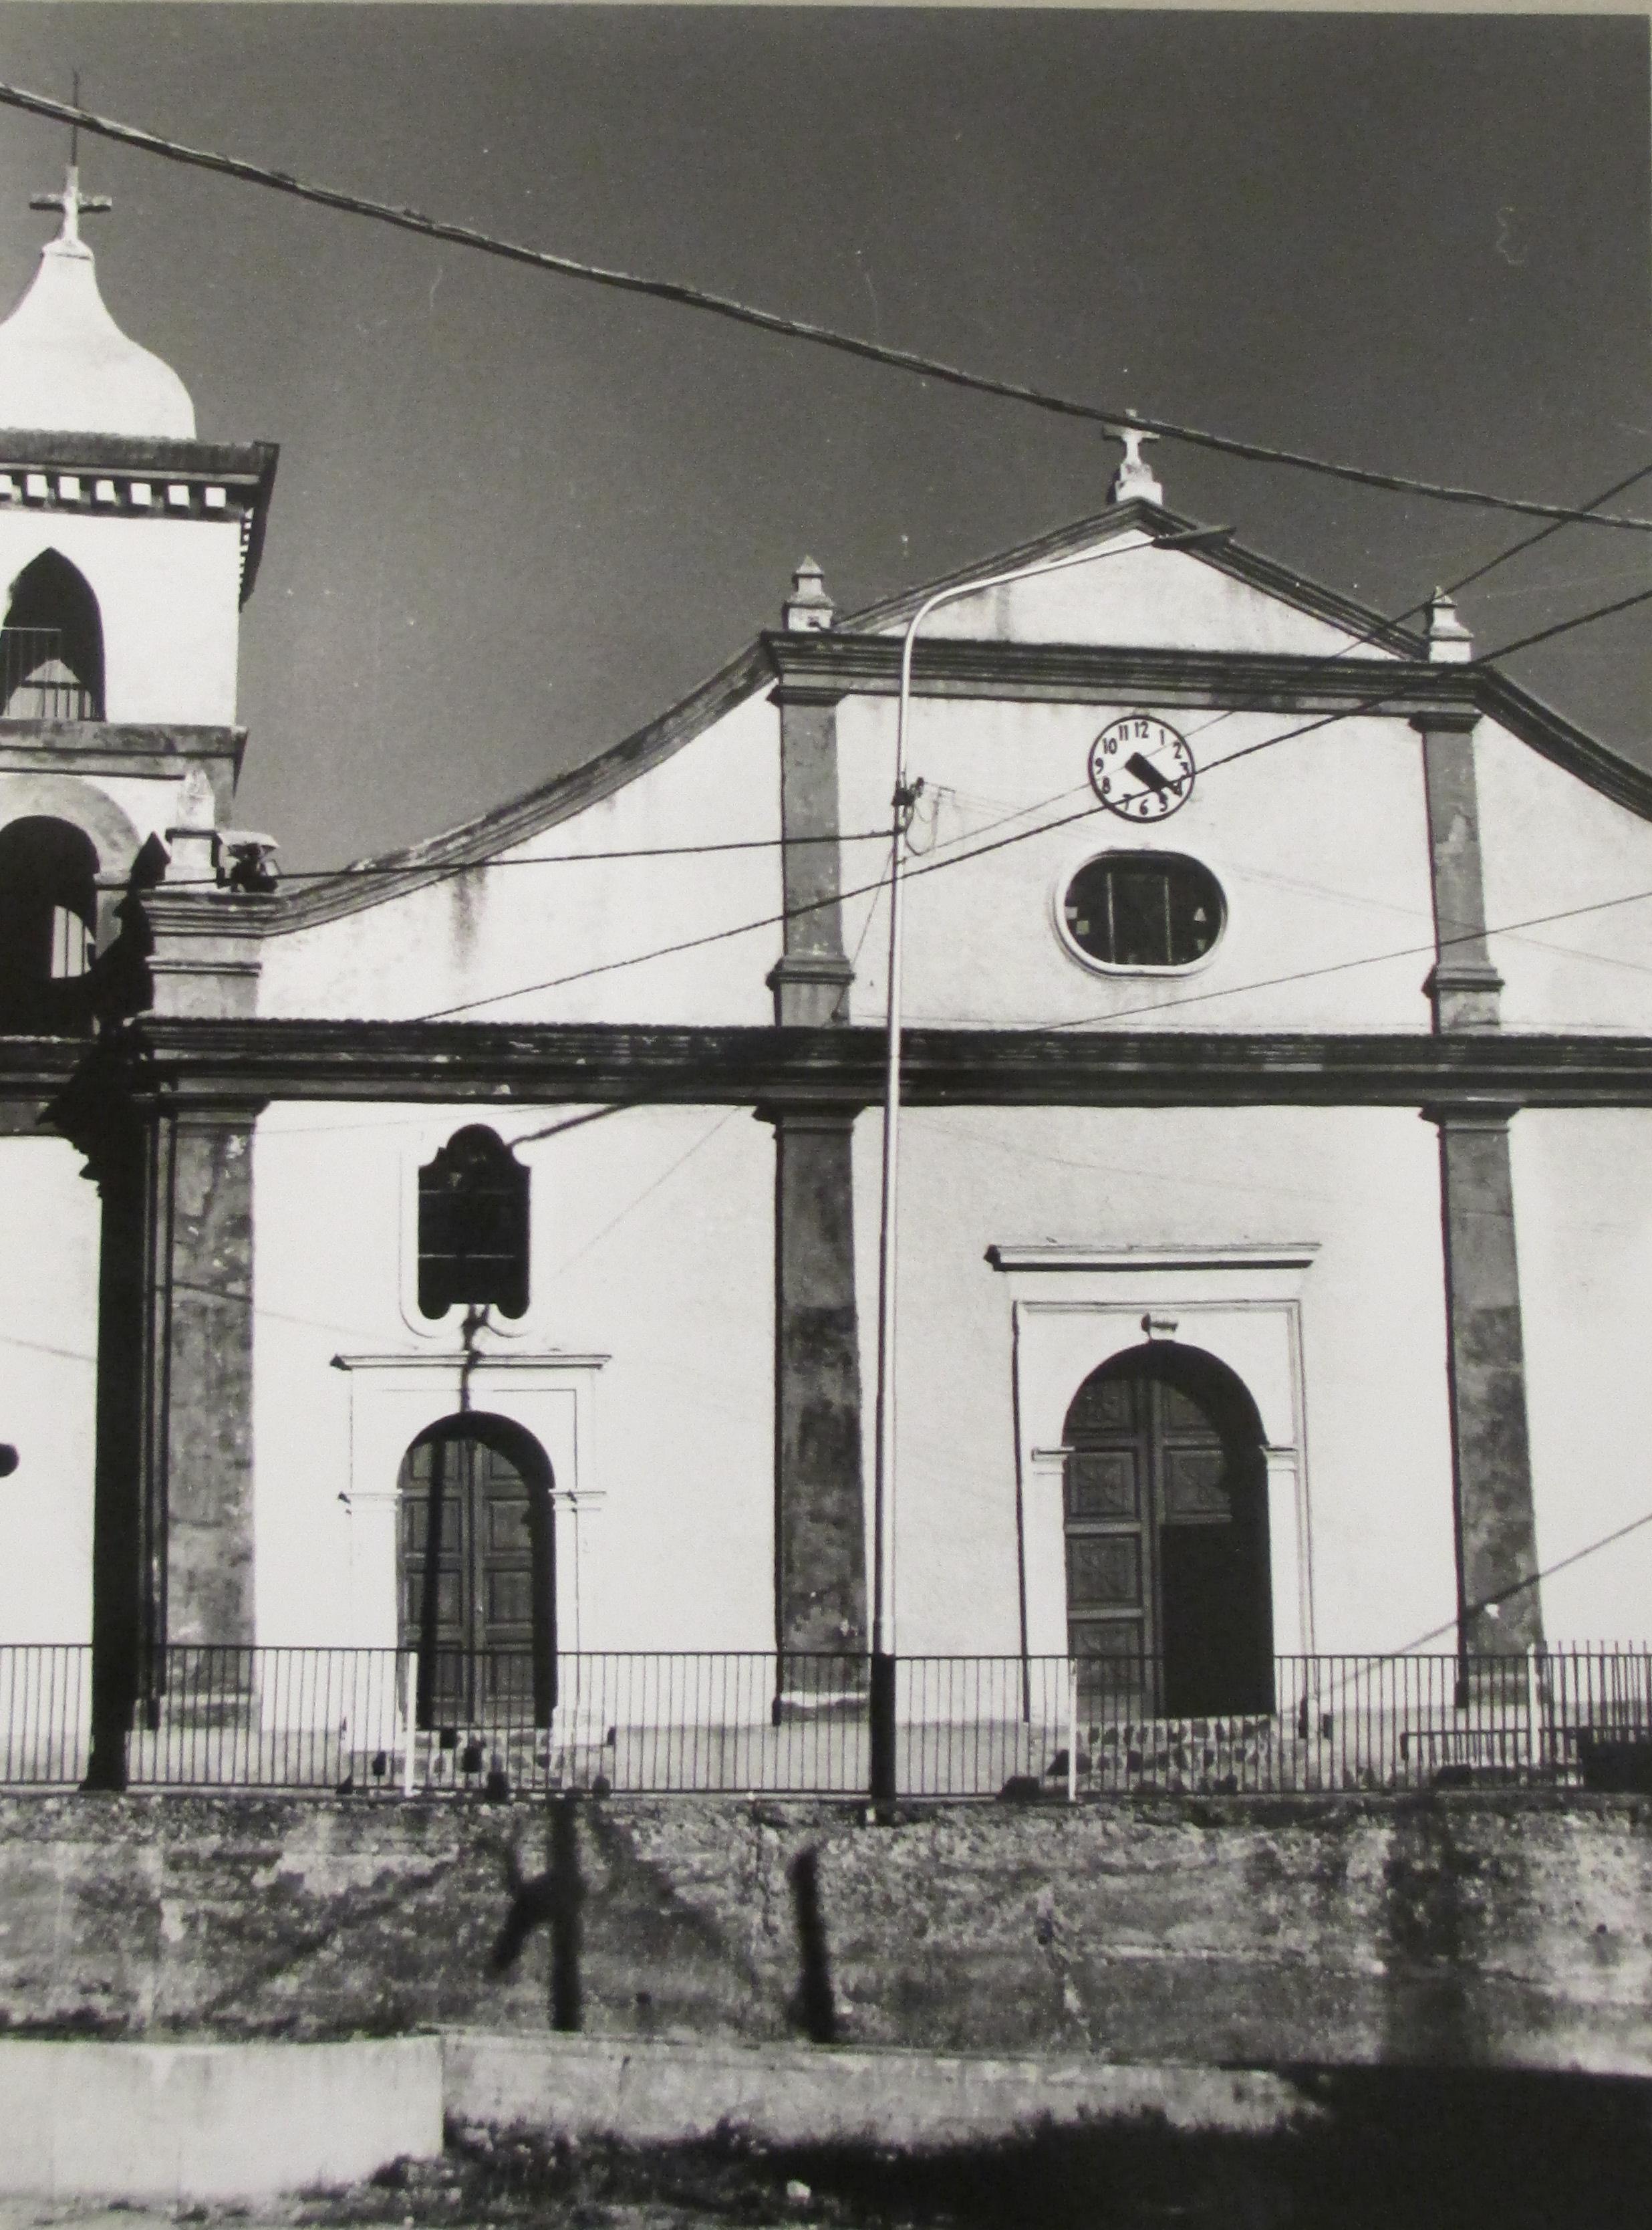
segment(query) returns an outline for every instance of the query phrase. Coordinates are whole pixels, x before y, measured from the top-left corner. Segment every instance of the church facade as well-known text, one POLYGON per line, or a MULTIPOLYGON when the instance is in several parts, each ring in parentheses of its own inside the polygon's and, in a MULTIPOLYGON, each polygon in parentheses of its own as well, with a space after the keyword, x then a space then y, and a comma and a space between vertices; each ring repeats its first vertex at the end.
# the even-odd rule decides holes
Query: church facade
POLYGON ((1643 1513, 1652 1434, 1652 782, 1480 661, 1448 598, 1408 629, 1175 514, 1130 439, 1110 503, 1072 527, 851 616, 806 564, 769 628, 692 695, 591 763, 429 842, 326 876, 281 883, 270 838, 236 827, 235 638, 273 499, 274 449, 199 441, 188 396, 102 309, 71 177, 62 231, 0 336, 0 1218, 13 1273, 0 1305, 13 1475, 0 1484, 0 1641, 94 1641, 117 1669, 164 1642, 344 1645, 499 1653, 705 1649, 860 1653, 868 1647, 891 791, 903 645, 939 588, 912 648, 889 1602, 899 1653, 1130 1663, 1164 1711, 1265 1710, 1276 1655, 1432 1647, 1501 1655, 1548 1638, 1643 1634, 1648 1536, 1538 1577, 1643 1513))

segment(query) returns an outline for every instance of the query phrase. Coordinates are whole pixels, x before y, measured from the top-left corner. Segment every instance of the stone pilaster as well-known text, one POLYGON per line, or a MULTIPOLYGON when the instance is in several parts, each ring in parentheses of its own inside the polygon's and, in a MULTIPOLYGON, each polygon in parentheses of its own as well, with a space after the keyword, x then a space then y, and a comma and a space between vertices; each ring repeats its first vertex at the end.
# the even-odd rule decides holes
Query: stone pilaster
POLYGON ((145 1503, 154 1513, 151 1587, 160 1597, 163 1630, 168 1643, 251 1643, 254 1638, 252 1393, 253 1389, 253 1127, 260 1103, 215 1102, 157 1111, 149 1158, 152 1204, 147 1222, 151 1247, 145 1503))
MULTIPOLYGON (((1514 1105, 1423 1110, 1439 1131, 1460 1648, 1469 1657, 1508 1654, 1542 1639, 1508 1127, 1514 1105)), ((1437 1034, 1495 1031, 1501 1027, 1501 983, 1488 947, 1474 751, 1475 712, 1468 707, 1420 715, 1437 958, 1426 983, 1437 1034)), ((1472 640, 1448 596, 1437 590, 1428 610, 1429 657, 1434 664, 1462 664, 1472 658, 1472 640)))
MULTIPOLYGON (((164 1016, 243 1017, 255 1013, 266 899, 221 891, 168 890, 164 886, 144 896, 143 909, 151 943, 147 958, 152 1012, 164 1016)), ((183 855, 184 867, 195 863, 182 842, 174 842, 175 855, 183 855)))
MULTIPOLYGON (((1457 712, 1433 711, 1413 722, 1422 736, 1437 953, 1435 965, 1423 989, 1431 1000, 1436 1030, 1495 1029, 1500 1024, 1499 996, 1502 988, 1487 945, 1474 748, 1476 712, 1468 706, 1457 712)), ((1472 638, 1448 595, 1437 590, 1428 608, 1428 657, 1434 665, 1462 665, 1472 661, 1472 638)))
MULTIPOLYGON (((769 1105, 758 1112, 775 1126, 776 1148, 775 1227, 775 1576, 777 1641, 781 1652, 864 1652, 867 1645, 865 1508, 862 1464, 861 1396, 853 1239, 852 1149, 853 1108, 769 1105)), ((781 1687, 796 1689, 798 1677, 787 1667, 781 1687)))
MULTIPOLYGON (((845 1021, 846 994, 854 972, 845 954, 841 934, 836 709, 840 693, 832 684, 784 683, 772 693, 780 711, 781 818, 785 921, 783 955, 768 977, 778 1025, 826 1025, 845 1021)), ((822 586, 819 570, 807 559, 798 571, 783 613, 788 633, 820 632, 830 628, 834 609, 822 586)))
POLYGON ((1497 1029, 1502 983, 1490 957, 1487 941, 1473 742, 1474 713, 1456 717, 1431 713, 1417 723, 1422 736, 1437 951, 1435 964, 1424 987, 1431 1002, 1437 1031, 1497 1029))
POLYGON ((1535 1576, 1538 1570, 1508 1133, 1512 1107, 1424 1110, 1439 1131, 1459 1613, 1460 1647, 1469 1656, 1507 1654, 1542 1640, 1541 1608, 1535 1576))

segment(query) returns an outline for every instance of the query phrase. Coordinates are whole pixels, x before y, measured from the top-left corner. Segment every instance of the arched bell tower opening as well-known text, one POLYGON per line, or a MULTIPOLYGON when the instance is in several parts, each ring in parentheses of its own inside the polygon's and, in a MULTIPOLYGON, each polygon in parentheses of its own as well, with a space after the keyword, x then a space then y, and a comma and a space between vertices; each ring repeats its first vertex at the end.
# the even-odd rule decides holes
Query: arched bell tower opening
POLYGON ((0 719, 76 722, 101 719, 104 714, 104 651, 101 618, 95 594, 80 570, 57 551, 48 549, 24 567, 13 582, 0 638, 0 719))
POLYGON ((89 976, 94 950, 99 854, 89 835, 64 819, 30 815, 0 828, 0 1032, 74 1036, 89 1032, 93 1022, 89 976))
POLYGON ((1256 1403, 1241 1380, 1213 1355, 1175 1341, 1151 1340, 1112 1357, 1085 1379, 1068 1409, 1064 1432, 1068 1642, 1087 1706, 1109 1712, 1126 1706, 1149 1716, 1186 1717, 1268 1711, 1274 1708, 1272 1610, 1264 1434, 1256 1403))

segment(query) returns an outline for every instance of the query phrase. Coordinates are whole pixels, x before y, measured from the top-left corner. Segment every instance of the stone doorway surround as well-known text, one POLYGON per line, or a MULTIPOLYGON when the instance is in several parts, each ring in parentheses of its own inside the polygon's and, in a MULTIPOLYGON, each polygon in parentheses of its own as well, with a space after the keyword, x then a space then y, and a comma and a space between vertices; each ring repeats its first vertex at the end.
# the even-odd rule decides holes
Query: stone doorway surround
POLYGON ((1100 1363, 1153 1337, 1172 1338, 1213 1355, 1237 1374, 1256 1401, 1265 1434, 1275 1652, 1281 1655, 1314 1653, 1311 1524, 1301 1331, 1302 1286, 1317 1252, 1316 1241, 1129 1246, 1043 1241, 993 1244, 985 1259, 1010 1281, 1022 1646, 1027 1655, 1065 1654, 1066 1594, 1063 1496, 1064 1417, 1078 1386, 1100 1363))
POLYGON ((609 1359, 605 1354, 484 1352, 472 1358, 452 1350, 415 1353, 336 1356, 332 1364, 350 1377, 350 1644, 395 1649, 397 1641, 396 1535, 399 1475, 407 1450, 427 1427, 465 1410, 505 1418, 534 1439, 549 1460, 555 1540, 556 1633, 560 1651, 593 1647, 587 1613, 595 1594, 599 1543, 592 1538, 606 1497, 595 1482, 594 1415, 596 1374, 609 1359))

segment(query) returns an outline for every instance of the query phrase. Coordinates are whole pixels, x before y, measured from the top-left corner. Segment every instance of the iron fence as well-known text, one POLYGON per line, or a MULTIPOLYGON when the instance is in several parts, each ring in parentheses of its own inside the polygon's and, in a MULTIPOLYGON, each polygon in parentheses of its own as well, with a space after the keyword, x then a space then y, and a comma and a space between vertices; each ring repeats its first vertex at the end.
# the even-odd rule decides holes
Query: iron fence
MULTIPOLYGON (((440 1665, 394 1648, 177 1647, 159 1653, 125 1737, 130 1786, 403 1795, 462 1793, 496 1797, 569 1789, 637 1794, 864 1795, 871 1769, 866 1658, 766 1652, 443 1653, 440 1665)), ((896 1784, 902 1796, 948 1798, 1389 1791, 1462 1784, 1652 1786, 1652 1649, 1553 1649, 1506 1658, 1357 1655, 1279 1656, 1218 1696, 1179 1693, 1157 1662, 1116 1658, 934 1656, 900 1658, 896 1667, 896 1784)), ((87 1774, 91 1737, 91 1651, 74 1645, 0 1645, 0 1787, 72 1788, 87 1774)))

